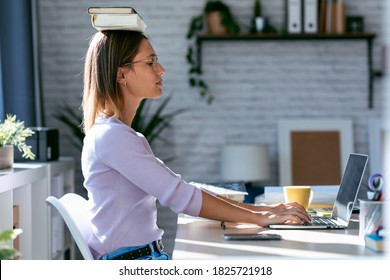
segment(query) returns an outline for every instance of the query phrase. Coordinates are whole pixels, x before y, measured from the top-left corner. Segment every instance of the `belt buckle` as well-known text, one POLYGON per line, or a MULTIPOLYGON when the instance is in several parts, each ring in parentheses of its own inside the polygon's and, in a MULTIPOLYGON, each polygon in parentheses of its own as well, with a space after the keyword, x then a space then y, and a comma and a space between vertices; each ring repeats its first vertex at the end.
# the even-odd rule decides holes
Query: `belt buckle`
POLYGON ((164 246, 161 239, 156 241, 155 240, 155 244, 157 249, 159 253, 162 253, 164 248, 164 246))

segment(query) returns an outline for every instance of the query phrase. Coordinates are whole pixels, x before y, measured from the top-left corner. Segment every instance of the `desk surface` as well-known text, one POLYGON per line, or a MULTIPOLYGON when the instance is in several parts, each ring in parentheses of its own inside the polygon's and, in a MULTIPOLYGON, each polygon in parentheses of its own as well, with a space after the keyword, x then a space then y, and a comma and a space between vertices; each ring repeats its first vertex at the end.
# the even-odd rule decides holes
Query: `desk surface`
POLYGON ((359 235, 359 225, 357 221, 357 217, 353 216, 348 229, 326 230, 274 230, 248 225, 227 223, 225 231, 222 229, 219 222, 205 219, 193 218, 188 216, 180 215, 178 219, 178 225, 172 259, 176 260, 183 259, 258 259, 265 258, 269 259, 282 257, 286 258, 321 259, 348 259, 361 256, 368 257, 366 256, 382 257, 383 255, 375 253, 365 248, 363 239, 359 235), (259 232, 276 233, 282 235, 282 240, 266 241, 227 241, 223 239, 223 233, 235 233, 237 232, 259 232))

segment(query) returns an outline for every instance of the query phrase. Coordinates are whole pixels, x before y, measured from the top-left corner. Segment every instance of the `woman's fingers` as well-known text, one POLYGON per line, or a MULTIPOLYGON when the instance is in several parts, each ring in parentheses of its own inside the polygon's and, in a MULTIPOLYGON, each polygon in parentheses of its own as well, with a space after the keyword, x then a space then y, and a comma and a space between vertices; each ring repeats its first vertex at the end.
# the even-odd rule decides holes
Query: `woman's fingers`
POLYGON ((285 209, 284 211, 278 210, 280 211, 270 211, 269 214, 269 219, 268 224, 275 224, 292 223, 301 224, 310 223, 311 221, 310 215, 306 212, 299 209, 291 209, 289 210, 285 209))

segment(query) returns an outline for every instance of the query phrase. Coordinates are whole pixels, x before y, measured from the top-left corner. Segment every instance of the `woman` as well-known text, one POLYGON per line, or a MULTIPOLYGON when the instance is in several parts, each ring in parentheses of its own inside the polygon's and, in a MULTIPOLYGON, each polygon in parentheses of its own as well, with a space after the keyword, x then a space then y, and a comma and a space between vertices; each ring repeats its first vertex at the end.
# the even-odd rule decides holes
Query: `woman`
POLYGON ((283 204, 276 206, 255 206, 242 204, 210 194, 182 180, 180 176, 174 173, 155 157, 146 139, 130 127, 140 102, 146 98, 159 98, 162 94, 162 79, 165 69, 158 62, 156 53, 147 38, 142 33, 131 31, 107 31, 96 33, 90 43, 85 62, 83 103, 85 139, 82 155, 82 169, 85 180, 84 185, 88 192, 92 221, 93 233, 88 242, 95 259, 170 259, 162 250, 161 238, 164 232, 156 226, 156 198, 163 205, 170 207, 175 212, 222 221, 248 223, 264 226, 276 223, 295 222, 300 224, 311 221, 304 208, 296 204, 283 204))

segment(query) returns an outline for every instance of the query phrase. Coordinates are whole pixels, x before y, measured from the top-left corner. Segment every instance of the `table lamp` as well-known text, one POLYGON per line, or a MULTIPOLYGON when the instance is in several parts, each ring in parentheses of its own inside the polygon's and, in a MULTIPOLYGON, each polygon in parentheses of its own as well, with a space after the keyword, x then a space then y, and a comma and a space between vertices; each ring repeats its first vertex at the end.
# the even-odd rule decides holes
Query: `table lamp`
POLYGON ((238 181, 251 182, 268 180, 270 176, 268 145, 253 145, 239 144, 237 145, 227 145, 223 147, 221 155, 221 172, 222 180, 227 181, 238 181))
POLYGON ((259 188, 253 187, 252 183, 257 182, 265 181, 270 179, 270 172, 269 159, 268 146, 257 144, 253 145, 241 144, 236 144, 234 145, 227 145, 222 148, 221 159, 221 177, 223 181, 240 181, 244 182, 248 193, 248 198, 245 202, 251 202, 254 200, 254 196, 261 194, 264 188, 259 188))

